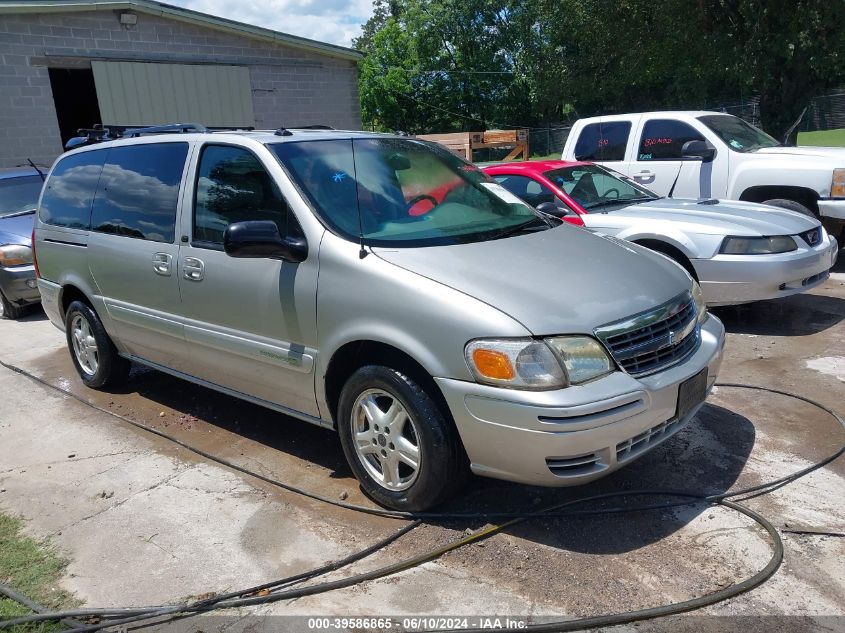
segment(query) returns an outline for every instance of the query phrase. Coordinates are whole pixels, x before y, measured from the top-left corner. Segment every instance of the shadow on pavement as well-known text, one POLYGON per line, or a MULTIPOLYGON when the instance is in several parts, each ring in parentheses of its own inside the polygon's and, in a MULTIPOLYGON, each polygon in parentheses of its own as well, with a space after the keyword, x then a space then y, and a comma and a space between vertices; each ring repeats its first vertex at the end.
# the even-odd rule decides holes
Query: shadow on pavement
POLYGON ((718 307, 711 310, 724 324, 727 332, 737 334, 751 334, 767 336, 802 336, 816 334, 837 325, 845 318, 845 299, 831 296, 811 294, 800 294, 775 300, 757 302, 735 306, 718 307))
MULTIPOLYGON (((540 488, 477 477, 473 477, 461 495, 436 511, 463 513, 511 511, 532 511, 569 500, 615 491, 646 489, 674 489, 708 494, 725 492, 735 483, 755 442, 755 428, 748 419, 716 405, 706 404, 688 426, 653 450, 615 473, 591 484, 568 488, 540 488)), ((312 472, 307 483, 303 483, 300 473, 288 470, 270 475, 291 483, 302 485, 317 493, 332 496, 331 485, 320 488, 320 478, 343 479, 347 487, 357 487, 334 432, 289 417, 171 377, 163 373, 136 367, 124 393, 139 405, 132 413, 158 425, 154 411, 167 407, 270 448, 326 469, 327 473, 312 472)), ((685 521, 677 521, 672 514, 642 513, 527 522, 508 530, 514 535, 554 547, 586 553, 615 553, 633 550, 665 538, 707 508, 701 504, 696 512, 684 513, 685 521)), ((185 434, 173 429, 162 429, 214 454, 231 459, 232 438, 213 433, 185 434)), ((487 521, 479 520, 430 521, 434 524, 461 529, 482 527, 487 521)), ((655 497, 630 499, 631 503, 655 503, 655 497)), ((253 447, 247 457, 256 454, 253 447)))

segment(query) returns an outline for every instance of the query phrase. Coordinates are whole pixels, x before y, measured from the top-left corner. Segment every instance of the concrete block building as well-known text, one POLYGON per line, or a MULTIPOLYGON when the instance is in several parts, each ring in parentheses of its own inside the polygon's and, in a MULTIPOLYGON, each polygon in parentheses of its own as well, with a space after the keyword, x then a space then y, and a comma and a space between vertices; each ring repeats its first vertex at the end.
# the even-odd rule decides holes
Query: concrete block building
POLYGON ((362 55, 354 50, 220 18, 149 0, 4 0, 0 2, 0 167, 19 165, 29 159, 48 166, 62 151, 63 144, 80 128, 99 123, 118 126, 153 125, 167 123, 199 123, 209 127, 254 127, 261 129, 321 124, 343 129, 361 128, 356 64, 362 55))

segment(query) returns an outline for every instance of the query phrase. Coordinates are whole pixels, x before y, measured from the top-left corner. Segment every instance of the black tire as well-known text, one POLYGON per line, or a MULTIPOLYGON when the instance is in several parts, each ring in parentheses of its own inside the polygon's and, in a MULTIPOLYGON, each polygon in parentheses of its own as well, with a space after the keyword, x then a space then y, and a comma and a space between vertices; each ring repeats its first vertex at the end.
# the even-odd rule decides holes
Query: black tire
POLYGON ((817 217, 815 213, 808 207, 796 201, 785 199, 771 199, 762 203, 764 204, 779 207, 798 212, 813 218, 817 217))
POLYGON ((18 319, 26 313, 26 307, 17 306, 10 302, 0 290, 0 304, 2 307, 2 318, 6 318, 12 320, 18 319))
POLYGON ((88 305, 80 301, 73 301, 68 308, 65 317, 66 338, 72 361, 84 384, 90 388, 103 389, 118 386, 124 382, 128 376, 132 364, 126 359, 119 356, 115 347, 95 311, 88 305), (96 370, 92 373, 83 368, 74 348, 72 327, 77 318, 83 319, 87 324, 91 335, 94 339, 96 344, 96 370))
MULTIPOLYGON (((342 447, 347 460, 366 495, 381 505, 393 509, 407 511, 424 511, 443 502, 456 493, 466 481, 468 474, 467 459, 458 435, 450 416, 441 411, 434 399, 415 381, 404 373, 385 366, 371 365, 358 369, 347 381, 340 393, 337 424, 342 447), (415 430, 414 434, 419 450, 419 466, 412 484, 405 490, 392 490, 382 484, 368 472, 355 446, 353 412, 356 402, 368 391, 383 392, 395 399, 404 407, 415 430)), ((393 444, 380 444, 384 449, 393 448, 393 444)))

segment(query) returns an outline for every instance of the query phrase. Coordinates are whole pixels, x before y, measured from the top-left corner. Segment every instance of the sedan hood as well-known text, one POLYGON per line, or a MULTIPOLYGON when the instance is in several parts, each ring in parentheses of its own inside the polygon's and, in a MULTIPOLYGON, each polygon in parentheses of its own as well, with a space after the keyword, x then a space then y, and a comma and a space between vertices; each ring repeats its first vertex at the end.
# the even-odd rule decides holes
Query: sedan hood
MULTIPOLYGON (((534 335, 591 333, 594 328, 648 310, 673 298, 690 288, 690 279, 682 269, 665 258, 641 247, 614 238, 592 234, 583 229, 565 224, 552 229, 499 240, 459 245, 399 249, 373 248, 376 255, 389 262, 455 289, 497 308, 523 324, 534 335)), ((479 336, 495 336, 496 332, 479 332, 479 336)))
POLYGON ((14 244, 31 245, 31 237, 33 229, 35 217, 35 213, 26 213, 28 214, 5 218, 0 218, 0 243, 7 244, 14 244))
POLYGON ((735 235, 795 235, 811 229, 819 225, 818 221, 800 213, 772 206, 742 201, 703 201, 688 199, 663 198, 641 203, 608 212, 612 215, 620 214, 630 218, 664 220, 685 225, 686 230, 702 234, 735 235))
POLYGON ((769 155, 807 156, 819 158, 824 158, 839 159, 840 163, 837 167, 845 167, 845 148, 829 147, 797 146, 799 147, 779 147, 761 148, 755 151, 756 154, 769 155))

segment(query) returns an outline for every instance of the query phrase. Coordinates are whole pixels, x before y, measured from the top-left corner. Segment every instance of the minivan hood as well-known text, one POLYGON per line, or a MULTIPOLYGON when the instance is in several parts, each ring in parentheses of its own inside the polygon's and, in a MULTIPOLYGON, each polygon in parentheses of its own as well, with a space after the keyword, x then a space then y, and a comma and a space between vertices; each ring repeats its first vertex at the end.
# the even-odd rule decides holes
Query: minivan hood
POLYGON ((806 156, 818 158, 825 158, 838 159, 837 167, 845 167, 845 148, 829 147, 799 146, 797 147, 775 147, 761 148, 755 151, 756 154, 769 155, 779 155, 806 156))
POLYGON ((663 198, 631 205, 615 211, 608 211, 611 216, 618 214, 631 218, 663 220, 685 225, 687 230, 704 234, 735 235, 795 235, 811 229, 819 225, 817 220, 800 213, 773 206, 741 201, 704 201, 689 199, 663 198))
MULTIPOLYGON (((497 308, 518 321, 535 335, 582 333, 591 334, 594 328, 653 308, 690 289, 691 283, 686 273, 667 259, 639 246, 610 237, 596 235, 578 227, 564 224, 552 229, 503 239, 469 244, 403 249, 372 248, 377 256, 393 264, 446 285, 497 308)), ((478 336, 496 336, 497 332, 479 332, 478 336)))
POLYGON ((33 229, 35 217, 35 213, 27 213, 29 214, 6 218, 0 218, 0 243, 9 244, 14 244, 31 245, 31 237, 33 229))

